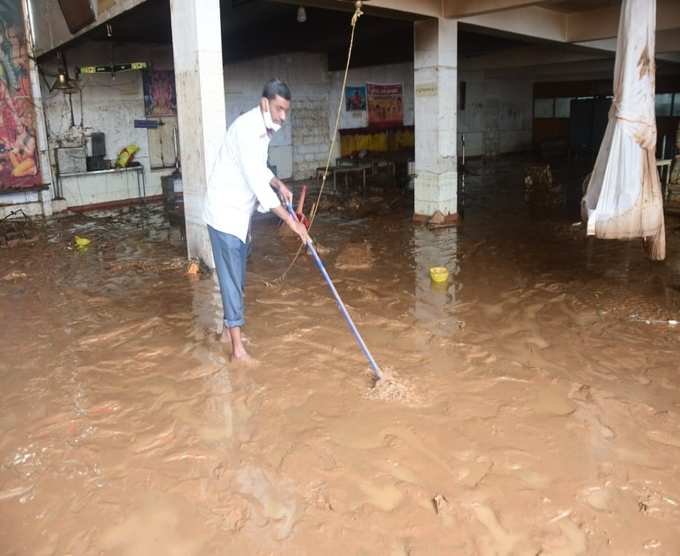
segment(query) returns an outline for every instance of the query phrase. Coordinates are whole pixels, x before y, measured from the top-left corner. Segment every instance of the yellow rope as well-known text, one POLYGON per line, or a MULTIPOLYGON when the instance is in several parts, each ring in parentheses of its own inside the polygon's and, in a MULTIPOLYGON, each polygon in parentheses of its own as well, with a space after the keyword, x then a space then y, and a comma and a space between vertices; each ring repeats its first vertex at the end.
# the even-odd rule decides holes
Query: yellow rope
POLYGON ((340 97, 336 117, 335 127, 323 176, 319 194, 310 214, 310 229, 314 222, 325 185, 336 141, 339 128, 342 109, 344 102, 344 97, 348 76, 355 35, 356 26, 359 18, 363 15, 362 9, 362 0, 355 1, 355 11, 351 21, 351 33, 347 59, 340 93, 340 97))
MULTIPOLYGON (((355 36, 356 27, 359 19, 363 14, 362 7, 363 3, 362 0, 356 0, 355 5, 355 10, 351 20, 351 32, 345 69, 340 93, 340 97, 336 117, 335 127, 331 142, 319 192, 316 200, 312 207, 310 214, 310 231, 315 220, 325 186, 333 154, 338 133, 344 100, 344 95, 348 77, 355 36)), ((283 274, 273 281, 280 282, 286 279, 287 275, 295 264, 305 246, 301 244, 296 253, 293 259, 283 274)))

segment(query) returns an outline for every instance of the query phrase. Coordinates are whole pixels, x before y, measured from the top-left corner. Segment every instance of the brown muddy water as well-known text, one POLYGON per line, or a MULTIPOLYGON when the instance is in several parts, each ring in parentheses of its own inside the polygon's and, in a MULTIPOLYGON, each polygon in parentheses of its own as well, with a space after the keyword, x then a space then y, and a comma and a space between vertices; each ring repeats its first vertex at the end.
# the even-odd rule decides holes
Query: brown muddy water
POLYGON ((432 231, 412 225, 406 209, 383 215, 323 214, 313 234, 328 250, 324 259, 377 361, 397 377, 396 395, 370 389, 371 376, 316 268, 305 256, 280 287, 264 285, 283 271, 296 248, 267 221, 257 223, 247 291, 247 336, 258 365, 249 369, 230 365, 226 348, 215 339, 221 312, 215 281, 183 274, 182 247, 155 210, 67 220, 49 224, 39 245, 0 250, 0 555, 64 555, 385 554, 575 555, 580 554, 680 554, 680 328, 664 321, 680 319, 680 222, 668 218, 669 259, 660 265, 646 261, 639 244, 586 240, 569 219, 532 221, 522 206, 521 178, 500 170, 470 181, 471 200, 463 227, 432 231), (433 287, 427 272, 432 265, 448 266, 451 278, 445 287, 433 287), (75 233, 93 239, 88 250, 81 253, 71 247, 75 233))

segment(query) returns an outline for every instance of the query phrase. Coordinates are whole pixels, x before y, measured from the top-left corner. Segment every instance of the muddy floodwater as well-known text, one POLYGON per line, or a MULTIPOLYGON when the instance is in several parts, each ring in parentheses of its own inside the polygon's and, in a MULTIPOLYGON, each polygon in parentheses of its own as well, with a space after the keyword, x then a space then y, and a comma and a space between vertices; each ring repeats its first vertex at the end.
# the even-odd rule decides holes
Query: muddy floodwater
POLYGON ((312 233, 324 247, 324 260, 373 354, 398 387, 372 390, 370 371, 310 258, 303 256, 282 285, 266 285, 283 271, 295 253, 296 241, 281 236, 270 219, 257 222, 248 276, 245 331, 256 367, 231 366, 228 349, 216 339, 222 312, 214 279, 184 274, 183 245, 157 208, 61 220, 47 225, 41 242, 0 252, 0 554, 42 556, 90 555, 171 556, 244 554, 475 555, 680 554, 680 327, 667 322, 680 320, 680 220, 667 217, 669 259, 662 264, 647 261, 639 244, 589 240, 563 211, 551 220, 531 219, 523 203, 521 178, 502 166, 469 178, 469 201, 463 226, 432 231, 412 224, 405 204, 382 204, 383 211, 322 213, 312 233), (432 266, 448 267, 449 283, 433 287, 427 270, 432 266), (75 234, 92 240, 82 252, 72 246, 75 234))

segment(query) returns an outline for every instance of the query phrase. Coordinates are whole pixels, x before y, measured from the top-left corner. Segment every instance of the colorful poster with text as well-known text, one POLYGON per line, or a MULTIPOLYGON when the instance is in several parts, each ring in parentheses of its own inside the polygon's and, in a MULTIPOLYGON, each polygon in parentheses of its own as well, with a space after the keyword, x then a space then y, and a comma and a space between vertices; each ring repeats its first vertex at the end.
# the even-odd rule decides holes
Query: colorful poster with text
POLYGON ((403 125, 403 97, 402 84, 369 84, 367 86, 368 108, 368 123, 369 127, 398 127, 403 125))

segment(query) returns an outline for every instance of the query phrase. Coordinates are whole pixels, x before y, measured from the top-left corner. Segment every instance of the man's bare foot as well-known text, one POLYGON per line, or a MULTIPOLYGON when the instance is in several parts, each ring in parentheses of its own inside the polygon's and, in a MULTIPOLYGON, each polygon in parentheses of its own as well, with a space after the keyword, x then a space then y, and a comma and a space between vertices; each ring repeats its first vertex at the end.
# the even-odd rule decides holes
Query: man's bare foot
MULTIPOLYGON (((224 328, 222 332, 218 337, 221 343, 231 344, 232 340, 228 328, 224 328)), ((241 333, 241 343, 248 345, 251 343, 249 338, 241 333)))
POLYGON ((250 366, 254 365, 258 362, 253 358, 243 349, 233 353, 230 358, 231 362, 245 365, 250 366))

